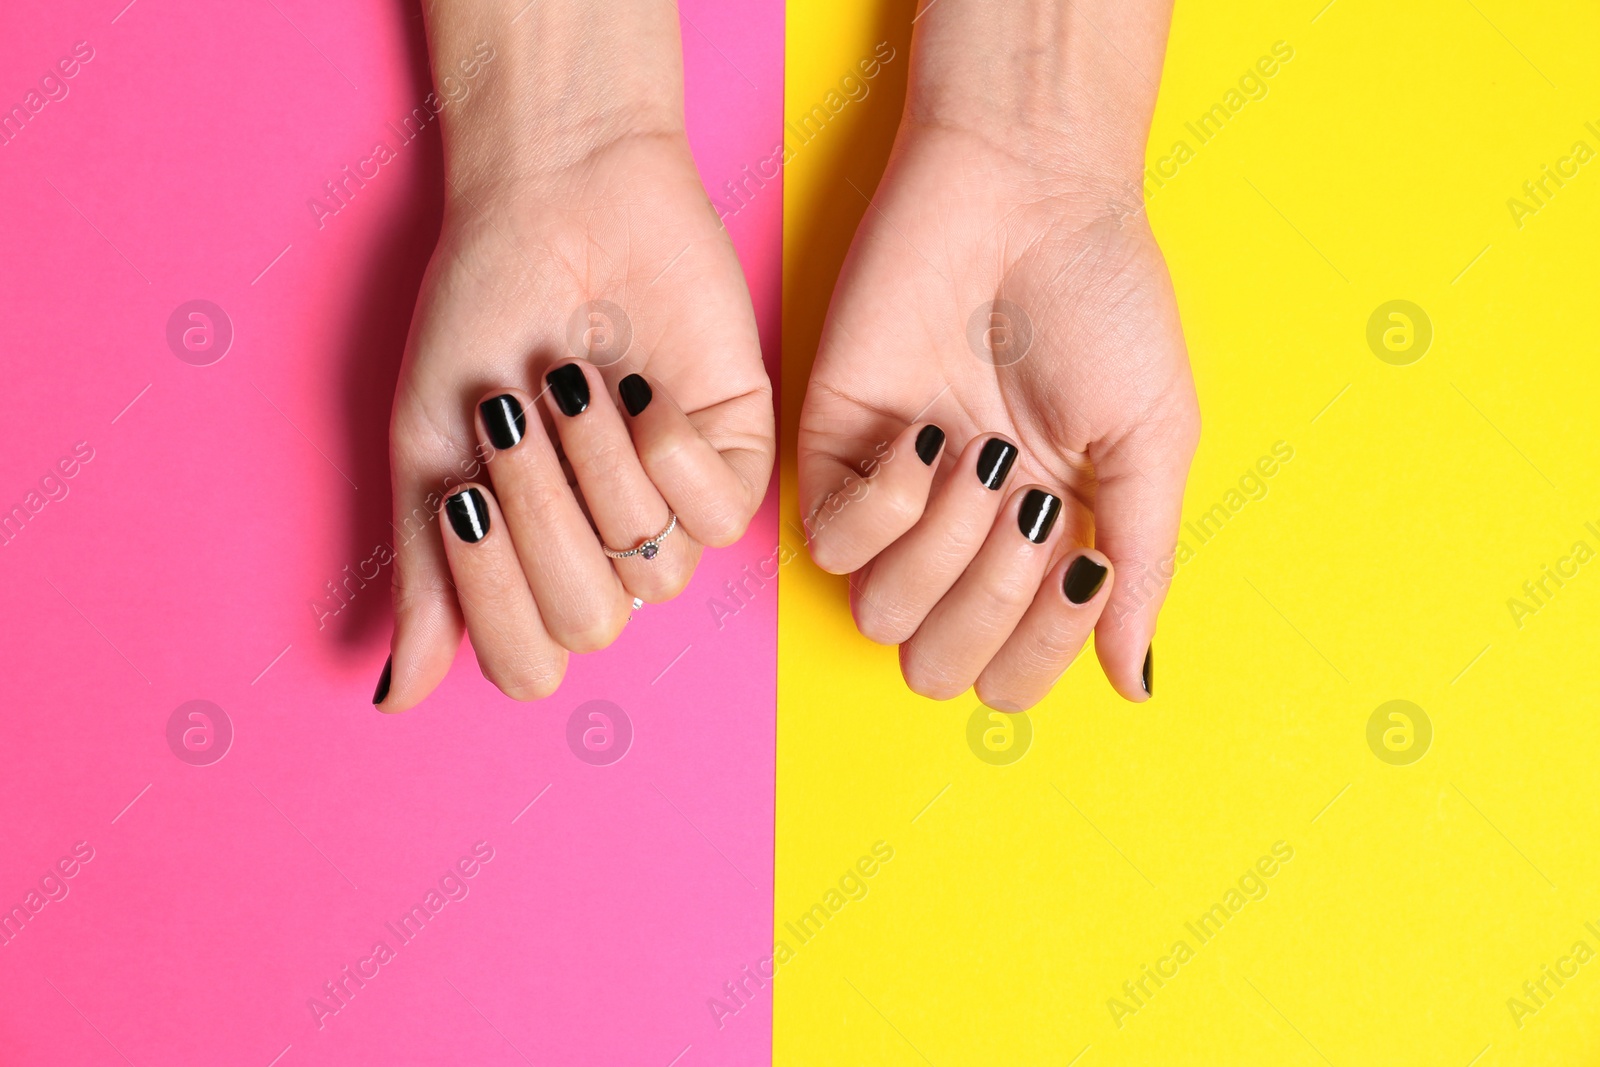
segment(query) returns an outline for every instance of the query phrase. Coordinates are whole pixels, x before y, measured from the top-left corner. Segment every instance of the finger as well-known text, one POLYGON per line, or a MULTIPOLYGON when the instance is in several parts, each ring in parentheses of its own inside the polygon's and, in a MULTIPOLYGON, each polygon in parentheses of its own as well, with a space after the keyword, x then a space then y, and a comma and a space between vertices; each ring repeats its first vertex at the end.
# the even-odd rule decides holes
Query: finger
POLYGON ((373 696, 374 705, 388 714, 411 709, 429 695, 448 673, 460 645, 464 627, 441 538, 435 528, 443 493, 439 482, 431 487, 420 472, 428 468, 427 459, 404 451, 399 442, 422 440, 422 434, 409 433, 397 414, 392 455, 395 545, 392 584, 394 627, 390 653, 373 696))
POLYGON ((1052 568, 1039 588, 1031 605, 1006 643, 983 670, 976 683, 977 696, 986 705, 1004 711, 1026 710, 1043 698, 1075 660, 1115 586, 1109 560, 1094 549, 1082 549, 1069 554, 1052 568))
POLYGON ((1060 536, 1061 498, 1036 486, 1019 489, 1008 501, 975 560, 900 650, 901 671, 914 692, 936 699, 951 699, 966 691, 1005 642, 1031 604, 1060 536))
POLYGON ((1014 444, 1000 436, 992 436, 971 440, 935 491, 922 517, 913 528, 881 552, 852 582, 852 606, 859 630, 870 639, 883 644, 899 644, 911 638, 931 609, 951 588, 979 552, 1005 499, 1003 489, 1018 450, 1014 444))
POLYGON ((611 644, 626 622, 631 600, 576 499, 531 398, 518 390, 503 390, 478 405, 478 431, 491 455, 488 468, 506 527, 547 630, 561 646, 573 652, 593 651, 611 644))
POLYGON ((1096 626, 1096 652, 1108 678, 1123 697, 1137 702, 1149 699, 1153 691, 1153 638, 1157 617, 1174 573, 1174 552, 1187 473, 1198 435, 1198 414, 1192 414, 1166 424, 1148 424, 1119 443, 1096 446, 1091 452, 1098 480, 1095 510, 1096 545, 1111 561, 1119 575, 1113 595, 1096 626))
POLYGON ((765 459, 751 467, 757 456, 751 450, 735 449, 725 456, 700 434, 667 392, 638 374, 629 374, 618 383, 618 395, 628 416, 627 427, 643 470, 691 537, 701 544, 720 548, 739 540, 765 493, 771 463, 765 459))
POLYGON ((493 493, 481 485, 470 483, 448 496, 442 506, 441 532, 465 623, 483 675, 509 697, 524 701, 541 699, 555 692, 565 671, 567 655, 545 629, 493 493))
POLYGON ((813 560, 824 570, 838 575, 855 571, 910 529, 922 515, 935 473, 934 463, 943 449, 945 433, 933 424, 912 424, 880 448, 879 453, 865 463, 865 475, 849 473, 806 521, 806 533, 813 560))
POLYGON ((653 603, 672 599, 686 586, 699 559, 700 545, 681 525, 671 523, 672 512, 641 466, 628 430, 610 399, 600 372, 583 360, 560 363, 547 372, 545 398, 565 456, 603 544, 616 552, 641 548, 640 553, 611 561, 631 596, 653 603))

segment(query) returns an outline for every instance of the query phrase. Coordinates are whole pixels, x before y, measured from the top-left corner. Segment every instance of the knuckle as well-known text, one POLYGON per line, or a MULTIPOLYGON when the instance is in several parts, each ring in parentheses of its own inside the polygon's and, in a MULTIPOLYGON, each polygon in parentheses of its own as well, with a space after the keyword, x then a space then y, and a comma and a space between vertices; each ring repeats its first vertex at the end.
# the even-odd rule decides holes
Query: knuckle
POLYGON ((983 704, 993 709, 1010 713, 1029 710, 1036 702, 1038 698, 1025 692, 1014 685, 1009 686, 995 683, 981 676, 975 686, 975 693, 983 704))
POLYGON ((567 655, 565 651, 545 641, 533 639, 531 635, 520 635, 509 644, 496 647, 492 655, 479 657, 481 673, 504 694, 514 700, 529 701, 542 699, 554 693, 561 683, 566 669, 567 655))
POLYGON ((455 601, 455 591, 444 571, 438 570, 395 566, 391 578, 391 593, 395 614, 404 616, 427 609, 438 603, 449 603, 455 601), (420 574, 410 572, 420 570, 420 574))
POLYGON ((748 518, 739 504, 732 501, 712 499, 702 502, 695 524, 695 538, 710 547, 726 547, 735 543, 742 537, 748 524, 748 518))
POLYGON ((905 639, 899 629, 877 612, 869 608, 858 609, 857 618, 858 630, 872 642, 882 645, 898 645, 905 639))
POLYGON ((901 627, 883 613, 868 605, 863 605, 857 609, 857 626, 862 635, 879 645, 898 645, 905 640, 906 636, 901 627))
POLYGON ((619 637, 631 611, 631 600, 620 596, 607 603, 596 604, 575 618, 566 620, 559 630, 552 626, 552 634, 562 647, 574 653, 594 652, 608 647, 619 637))
POLYGON ((1184 399, 1167 405, 1151 416, 1146 428, 1149 434, 1148 443, 1160 453, 1165 452, 1170 459, 1191 459, 1197 449, 1201 434, 1201 415, 1197 405, 1184 399))
POLYGON ((1025 610, 1032 602, 1037 592, 1037 584, 1026 575, 1018 574, 1007 574, 996 578, 989 584, 986 591, 993 604, 1004 614, 1012 615, 1025 610))
POLYGON ((540 664, 520 664, 509 670, 498 670, 489 678, 507 697, 522 702, 530 702, 545 699, 555 693, 564 677, 565 663, 559 659, 554 661, 540 664))
POLYGON ((666 578, 659 593, 662 600, 671 600, 682 594, 688 586, 693 576, 695 568, 692 563, 685 562, 666 578))
POLYGON ((856 607, 857 629, 870 640, 883 645, 898 645, 906 641, 915 631, 920 621, 911 605, 901 598, 886 594, 881 590, 873 587, 870 580, 858 592, 856 607))
POLYGON ((631 576, 625 586, 632 595, 648 603, 662 603, 676 598, 686 589, 692 577, 694 567, 687 565, 675 568, 671 571, 657 571, 631 576))
POLYGON ((841 575, 849 573, 855 569, 850 559, 839 546, 838 539, 834 538, 812 540, 808 545, 813 562, 822 570, 833 575, 841 575))
POLYGON ((891 525, 898 530, 909 529, 921 516, 924 506, 924 498, 915 487, 896 482, 880 485, 878 507, 886 525, 891 525))
POLYGON ((1017 651, 1025 670, 1051 670, 1074 658, 1083 641, 1083 635, 1074 628, 1069 629, 1050 628, 1038 635, 1034 643, 1017 651))
POLYGON ((641 464, 648 470, 660 470, 679 467, 685 454, 685 439, 675 434, 668 434, 650 440, 638 453, 641 464))
POLYGON ((950 671, 929 663, 924 655, 913 650, 901 657, 902 675, 907 685, 914 693, 929 699, 944 701, 957 697, 971 685, 971 679, 956 679, 950 671))
POLYGON ((1188 406, 1178 419, 1178 434, 1185 458, 1192 457, 1196 452, 1201 438, 1202 418, 1198 408, 1188 406))
POLYGON ((906 675, 907 686, 916 694, 932 700, 945 701, 955 698, 967 687, 950 683, 934 675, 925 675, 921 672, 913 671, 906 675))
POLYGON ((585 653, 599 651, 613 643, 619 635, 621 627, 613 624, 607 619, 587 625, 569 628, 560 635, 559 640, 562 646, 575 653, 585 653))
POLYGON ((583 464, 590 474, 603 482, 610 482, 622 479, 636 460, 630 443, 620 440, 603 440, 595 442, 585 449, 583 464))

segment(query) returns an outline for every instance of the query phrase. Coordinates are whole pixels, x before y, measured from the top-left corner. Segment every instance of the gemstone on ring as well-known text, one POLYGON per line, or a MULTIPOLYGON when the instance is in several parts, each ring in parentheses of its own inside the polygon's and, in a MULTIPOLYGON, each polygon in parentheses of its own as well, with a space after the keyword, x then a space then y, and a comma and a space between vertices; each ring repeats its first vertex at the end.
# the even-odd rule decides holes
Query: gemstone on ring
POLYGON ((635 547, 624 550, 614 549, 602 544, 602 550, 607 557, 614 559, 624 559, 639 555, 646 561, 653 560, 659 554, 661 542, 678 526, 677 514, 672 513, 665 528, 652 537, 645 540, 635 547))

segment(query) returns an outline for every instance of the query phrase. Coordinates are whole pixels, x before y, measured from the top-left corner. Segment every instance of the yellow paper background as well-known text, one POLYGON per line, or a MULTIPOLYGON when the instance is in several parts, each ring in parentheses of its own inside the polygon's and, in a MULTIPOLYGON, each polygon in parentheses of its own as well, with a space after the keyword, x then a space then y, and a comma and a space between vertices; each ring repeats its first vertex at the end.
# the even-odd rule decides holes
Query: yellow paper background
POLYGON ((1088 653, 1032 716, 1032 749, 1010 767, 982 763, 966 744, 972 695, 940 705, 905 691, 893 655, 854 633, 843 584, 805 559, 794 497, 793 432, 831 285, 865 201, 877 182, 903 97, 912 4, 882 0, 790 0, 786 113, 798 119, 885 39, 898 58, 789 162, 785 178, 784 542, 800 556, 781 570, 776 935, 796 951, 776 980, 775 1061, 782 1064, 1539 1064, 1593 1063, 1600 1054, 1600 958, 1587 963, 1518 1028, 1506 1002, 1580 940, 1599 953, 1600 825, 1600 559, 1587 563, 1519 627, 1506 603, 1583 540, 1600 550, 1600 489, 1595 321, 1600 159, 1587 164, 1518 228, 1506 201, 1600 127, 1600 19, 1592 7, 1490 1, 1179 4, 1150 145, 1158 159, 1279 40, 1296 55, 1149 203, 1174 276, 1206 423, 1184 508, 1194 522, 1281 440, 1295 456, 1181 568, 1157 636, 1157 699, 1140 707, 1116 699, 1088 653), (1422 306, 1435 331, 1426 357, 1406 367, 1382 363, 1366 344, 1368 316, 1394 298, 1422 306), (1409 767, 1382 763, 1367 745, 1367 719, 1392 699, 1415 701, 1433 724, 1431 749, 1409 767), (1295 852, 1208 945, 1185 930, 1279 840, 1295 852), (804 945, 786 929, 880 839, 896 854, 804 945), (1106 1003, 1182 937, 1196 955, 1118 1027, 1106 1003))

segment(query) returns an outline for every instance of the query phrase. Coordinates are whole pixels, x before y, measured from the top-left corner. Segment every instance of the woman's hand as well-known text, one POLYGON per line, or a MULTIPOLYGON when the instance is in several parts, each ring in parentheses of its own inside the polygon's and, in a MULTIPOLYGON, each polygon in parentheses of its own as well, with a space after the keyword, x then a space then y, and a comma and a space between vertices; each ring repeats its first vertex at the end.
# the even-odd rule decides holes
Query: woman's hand
POLYGON ((385 711, 402 711, 421 701, 446 674, 466 628, 485 676, 513 699, 538 699, 556 690, 570 653, 601 649, 618 637, 635 600, 669 600, 687 585, 703 547, 737 541, 764 496, 774 454, 772 403, 749 296, 731 243, 704 193, 683 133, 676 14, 671 4, 626 1, 601 9, 567 0, 543 0, 537 5, 439 3, 430 12, 430 46, 440 82, 455 58, 486 39, 496 56, 459 110, 444 109, 448 203, 442 233, 419 295, 393 411, 391 445, 397 548, 393 656, 374 701, 385 711), (619 560, 605 550, 644 549, 619 560))
POLYGON ((814 560, 827 571, 852 574, 852 609, 863 634, 899 646, 902 673, 918 694, 949 700, 975 684, 983 702, 1008 711, 1029 707, 1045 695, 1093 631, 1101 664, 1115 688, 1130 700, 1146 700, 1151 690, 1151 638, 1169 580, 1185 478, 1199 433, 1198 409, 1172 289, 1138 194, 1146 123, 1125 66, 1141 50, 1136 36, 1110 52, 1090 41, 1074 5, 942 0, 918 29, 911 94, 893 156, 840 276, 799 425, 799 492, 814 560), (986 61, 961 42, 1007 40, 996 20, 1020 19, 1015 44, 1059 41, 1055 60, 986 61), (1100 112, 1083 93, 1111 93, 1115 109, 1100 112))

